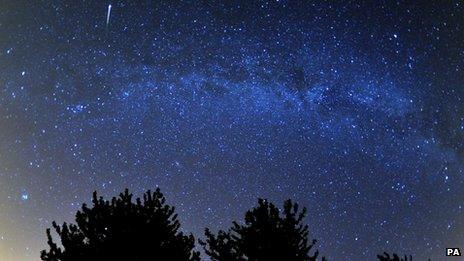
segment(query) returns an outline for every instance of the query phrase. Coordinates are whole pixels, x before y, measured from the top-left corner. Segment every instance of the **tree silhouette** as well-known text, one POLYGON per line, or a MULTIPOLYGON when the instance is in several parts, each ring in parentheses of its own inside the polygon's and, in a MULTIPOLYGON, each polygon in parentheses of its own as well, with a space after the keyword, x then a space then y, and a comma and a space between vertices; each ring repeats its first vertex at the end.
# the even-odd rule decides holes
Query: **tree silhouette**
POLYGON ((308 242, 308 226, 301 223, 306 214, 306 207, 300 212, 297 203, 293 204, 291 200, 285 201, 282 213, 275 205, 259 198, 257 207, 250 210, 245 214, 245 224, 241 225, 233 221, 233 226, 227 231, 220 230, 217 235, 213 234, 209 229, 205 229, 206 241, 200 241, 207 255, 214 261, 222 261, 253 260, 258 261, 277 260, 300 261, 316 261, 319 254, 317 250, 311 257, 309 254, 316 241, 308 242))
POLYGON ((132 203, 132 196, 127 189, 117 197, 113 197, 111 202, 97 197, 97 192, 93 193, 93 205, 90 209, 85 203, 76 215, 76 224, 69 224, 64 223, 61 227, 54 222, 53 226, 61 240, 62 249, 54 242, 49 228, 47 234, 49 250, 41 251, 41 259, 50 261, 99 260, 200 260, 199 252, 193 251, 195 241, 192 235, 185 235, 179 231, 180 224, 174 211, 174 207, 165 204, 165 198, 158 188, 154 193, 147 191, 143 196, 143 202, 139 197, 132 203))
POLYGON ((412 261, 412 256, 410 255, 408 260, 408 256, 406 255, 405 254, 404 258, 400 258, 397 254, 393 253, 393 256, 391 256, 386 252, 385 252, 381 255, 377 255, 378 259, 381 261, 412 261))

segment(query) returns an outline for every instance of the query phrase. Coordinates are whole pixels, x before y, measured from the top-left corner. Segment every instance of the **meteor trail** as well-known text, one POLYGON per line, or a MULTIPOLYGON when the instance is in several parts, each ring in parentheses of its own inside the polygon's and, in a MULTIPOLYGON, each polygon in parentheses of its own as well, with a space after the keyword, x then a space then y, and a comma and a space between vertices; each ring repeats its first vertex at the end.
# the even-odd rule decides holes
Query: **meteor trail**
POLYGON ((106 25, 108 26, 110 18, 112 5, 110 3, 108 6, 107 14, 106 25))

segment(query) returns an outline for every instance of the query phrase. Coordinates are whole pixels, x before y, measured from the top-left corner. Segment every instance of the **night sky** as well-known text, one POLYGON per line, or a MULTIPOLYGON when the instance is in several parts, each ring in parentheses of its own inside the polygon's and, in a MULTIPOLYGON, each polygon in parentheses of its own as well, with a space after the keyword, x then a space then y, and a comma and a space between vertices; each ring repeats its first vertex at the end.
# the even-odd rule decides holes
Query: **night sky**
POLYGON ((137 195, 159 186, 180 214, 183 229, 201 238, 206 225, 214 230, 228 228, 233 220, 242 219, 245 211, 256 204, 258 196, 267 198, 280 205, 284 199, 291 198, 308 208, 307 223, 321 253, 331 260, 370 260, 383 251, 413 254, 417 261, 427 257, 443 261, 446 247, 464 247, 464 1, 407 1, 375 1, 362 3, 358 1, 178 1, 143 0, 135 1, 80 0, 56 1, 0 0, 0 260, 37 260, 46 243, 45 229, 54 221, 70 221, 83 202, 89 202, 94 189, 106 197, 118 195, 126 186, 137 195))

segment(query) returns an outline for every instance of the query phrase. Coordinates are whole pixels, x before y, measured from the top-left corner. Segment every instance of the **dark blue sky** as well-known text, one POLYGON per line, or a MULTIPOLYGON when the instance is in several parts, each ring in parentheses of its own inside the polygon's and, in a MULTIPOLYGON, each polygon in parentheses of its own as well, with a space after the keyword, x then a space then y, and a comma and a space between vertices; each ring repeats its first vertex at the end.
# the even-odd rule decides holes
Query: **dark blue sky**
POLYGON ((159 186, 179 212, 184 230, 201 237, 205 225, 215 230, 227 228, 232 220, 242 218, 244 211, 255 204, 258 196, 280 203, 290 197, 309 209, 308 222, 322 254, 333 260, 368 260, 384 250, 413 254, 418 261, 426 258, 443 259, 445 247, 464 247, 464 176, 464 14, 462 1, 440 1, 435 3, 391 1, 208 1, 26 1, 3 0, 0 11, 0 258, 7 260, 38 260, 39 250, 45 247, 45 228, 51 226, 51 220, 70 221, 82 202, 89 201, 93 189, 106 196, 113 196, 128 187, 138 195, 145 190, 159 186), (109 3, 113 7, 107 24, 107 12, 109 3))

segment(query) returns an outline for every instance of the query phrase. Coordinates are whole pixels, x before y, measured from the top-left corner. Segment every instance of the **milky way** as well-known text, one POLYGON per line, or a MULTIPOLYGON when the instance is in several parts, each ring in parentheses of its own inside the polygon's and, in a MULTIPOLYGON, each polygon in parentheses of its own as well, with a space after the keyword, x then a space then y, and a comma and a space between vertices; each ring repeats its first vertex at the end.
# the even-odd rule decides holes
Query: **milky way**
POLYGON ((232 4, 213 1, 4 1, 0 8, 0 259, 5 260, 37 260, 46 243, 45 230, 53 221, 70 221, 82 202, 88 202, 94 189, 105 196, 115 196, 127 186, 136 194, 159 186, 179 212, 184 230, 201 238, 204 228, 225 229, 260 197, 279 203, 288 198, 294 199, 309 209, 307 221, 322 253, 331 260, 367 260, 384 251, 414 254, 417 260, 426 258, 443 259, 445 247, 464 246, 464 176, 464 22, 463 1, 450 1, 424 4, 387 1, 330 3, 323 1, 238 1, 232 4))

